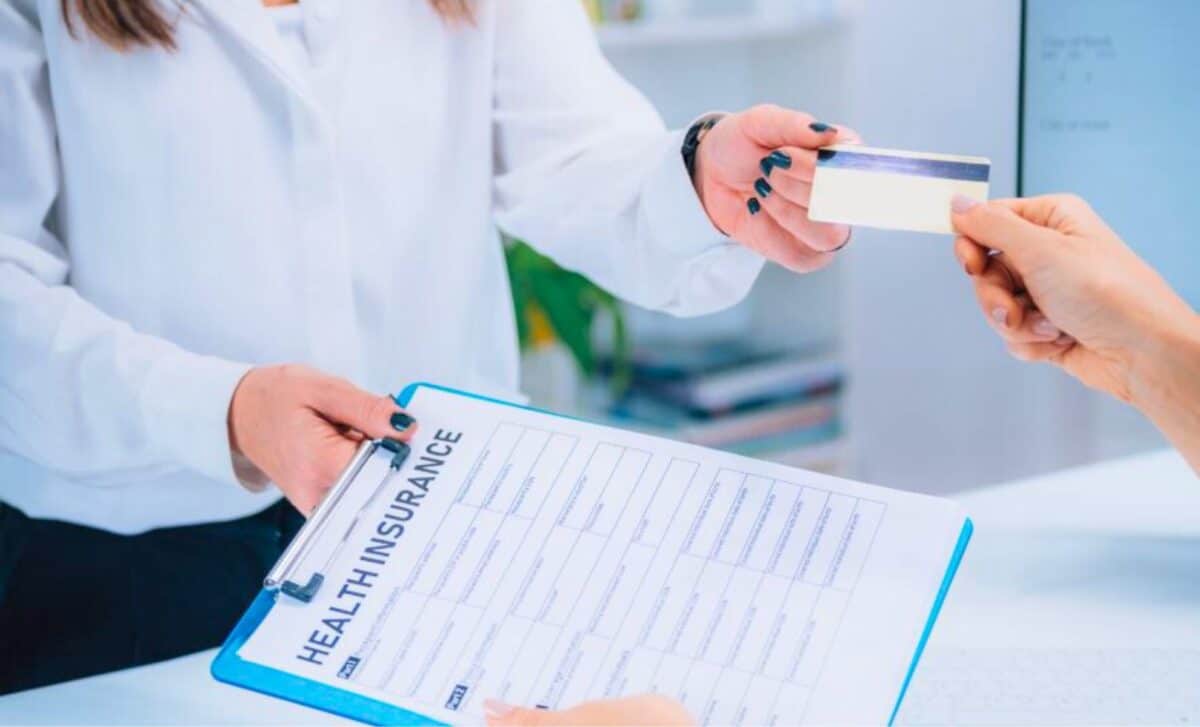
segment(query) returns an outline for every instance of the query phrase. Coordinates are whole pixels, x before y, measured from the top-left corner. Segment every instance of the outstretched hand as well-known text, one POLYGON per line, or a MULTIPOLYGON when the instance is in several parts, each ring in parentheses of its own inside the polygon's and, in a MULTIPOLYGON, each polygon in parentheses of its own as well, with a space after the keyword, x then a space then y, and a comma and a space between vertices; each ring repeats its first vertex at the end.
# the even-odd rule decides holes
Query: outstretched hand
POLYGON ((763 104, 723 118, 706 134, 697 151, 694 181, 703 206, 714 225, 724 233, 779 264, 800 273, 818 269, 833 261, 832 252, 843 246, 851 236, 848 226, 810 221, 808 209, 819 148, 839 143, 858 143, 858 136, 853 131, 819 122, 806 113, 763 104))
POLYGON ((1054 363, 1087 385, 1128 401, 1133 397, 1133 375, 1137 360, 1156 345, 1163 327, 1190 316, 1190 309, 1155 272, 1126 245, 1083 200, 1067 194, 1026 199, 997 200, 984 205, 961 197, 955 201, 953 222, 960 236, 955 243, 955 253, 974 282, 976 297, 986 317, 1018 359, 1054 363))

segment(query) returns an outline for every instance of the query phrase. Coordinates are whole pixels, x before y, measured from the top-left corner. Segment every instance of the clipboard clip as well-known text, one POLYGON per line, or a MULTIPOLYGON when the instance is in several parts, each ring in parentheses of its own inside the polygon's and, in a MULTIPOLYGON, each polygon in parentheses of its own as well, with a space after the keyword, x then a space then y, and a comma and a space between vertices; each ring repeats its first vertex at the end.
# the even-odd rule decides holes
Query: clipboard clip
POLYGON ((264 586, 267 590, 280 592, 303 603, 311 602, 325 581, 324 573, 334 563, 356 528, 364 511, 373 503, 392 473, 398 471, 407 459, 411 449, 408 444, 393 439, 365 440, 334 484, 264 579, 264 586), (389 474, 376 485, 376 489, 355 515, 346 531, 322 566, 314 569, 302 584, 297 576, 300 566, 310 557, 313 546, 321 537, 332 520, 332 516, 345 494, 364 466, 380 447, 392 453, 389 474))

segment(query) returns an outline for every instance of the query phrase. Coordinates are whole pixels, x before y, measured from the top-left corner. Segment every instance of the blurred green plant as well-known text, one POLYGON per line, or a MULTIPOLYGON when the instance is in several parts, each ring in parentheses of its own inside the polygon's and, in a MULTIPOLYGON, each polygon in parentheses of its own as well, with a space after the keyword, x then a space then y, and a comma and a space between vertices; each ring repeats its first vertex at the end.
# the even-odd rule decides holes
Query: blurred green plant
POLYGON ((583 375, 590 378, 598 373, 599 366, 593 340, 593 327, 599 314, 607 313, 612 325, 611 335, 612 347, 610 381, 614 394, 622 393, 628 386, 630 379, 630 347, 623 308, 617 299, 584 276, 564 269, 520 240, 507 239, 505 243, 506 260, 513 294, 518 333, 522 350, 530 350, 555 338, 567 348, 583 375))

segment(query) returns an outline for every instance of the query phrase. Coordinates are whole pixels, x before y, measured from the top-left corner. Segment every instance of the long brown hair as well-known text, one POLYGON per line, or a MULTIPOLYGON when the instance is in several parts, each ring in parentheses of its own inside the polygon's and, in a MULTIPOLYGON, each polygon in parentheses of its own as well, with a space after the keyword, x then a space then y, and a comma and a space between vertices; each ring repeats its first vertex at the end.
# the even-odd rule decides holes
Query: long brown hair
MULTIPOLYGON (((63 17, 69 32, 75 36, 74 14, 78 15, 88 30, 114 49, 123 51, 138 47, 158 47, 170 50, 175 49, 174 20, 167 15, 157 0, 61 0, 63 17)), ((470 22, 472 18, 471 0, 427 0, 443 19, 470 22)), ((243 3, 252 0, 236 0, 243 3)), ((407 3, 412 0, 396 0, 407 3)))

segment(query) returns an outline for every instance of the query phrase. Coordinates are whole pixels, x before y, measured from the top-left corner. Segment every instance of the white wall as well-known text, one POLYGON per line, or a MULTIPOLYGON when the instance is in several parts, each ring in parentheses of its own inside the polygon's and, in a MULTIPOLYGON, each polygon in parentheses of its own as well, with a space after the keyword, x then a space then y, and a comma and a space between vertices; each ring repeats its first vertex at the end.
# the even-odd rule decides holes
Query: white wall
MULTIPOLYGON (((653 101, 669 125, 680 129, 701 113, 713 110, 739 110, 758 103, 773 103, 805 110, 832 121, 849 115, 851 70, 847 60, 851 55, 849 24, 825 28, 814 28, 795 37, 773 37, 754 42, 743 41, 662 47, 654 46, 610 51, 608 56, 618 70, 653 101)), ((734 309, 701 319, 680 320, 631 308, 631 328, 638 339, 685 337, 734 337, 748 334, 779 343, 781 338, 802 348, 836 340, 841 315, 840 269, 832 269, 801 278, 776 267, 767 269, 749 299, 734 309)), ((721 0, 721 11, 737 16, 753 13, 754 4, 745 0, 721 0)))
MULTIPOLYGON (((1091 397, 1059 372, 1010 361, 978 310, 946 237, 860 231, 847 261, 847 340, 855 376, 850 407, 861 476, 879 483, 931 491, 944 491, 1013 478, 1088 460, 1099 454, 1089 419, 1096 415, 1091 397)), ((1016 0, 864 0, 854 43, 853 120, 869 143, 883 146, 990 156, 993 161, 993 195, 1011 195, 1015 189, 1020 1, 1016 0)))
MULTIPOLYGON (((848 417, 854 452, 852 474, 878 483, 936 492, 961 489, 1050 470, 1154 445, 1157 441, 1135 417, 1089 393, 1056 370, 1013 362, 976 309, 968 282, 953 257, 949 238, 860 230, 836 267, 815 276, 796 276, 770 268, 746 304, 713 318, 678 321, 640 312, 634 315, 634 329, 640 337, 754 334, 778 342, 809 343, 836 338, 847 354, 852 382, 848 417)), ((1010 195, 1015 191, 1020 0, 838 0, 860 8, 854 23, 761 42, 635 48, 611 54, 618 68, 652 98, 672 125, 681 125, 701 111, 715 108, 736 109, 764 100, 805 109, 833 122, 851 124, 875 145, 987 156, 993 158, 993 195, 1010 195)), ((748 12, 754 6, 747 0, 722 0, 727 11, 748 12)))

